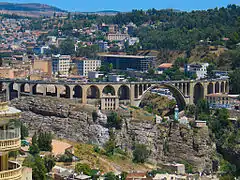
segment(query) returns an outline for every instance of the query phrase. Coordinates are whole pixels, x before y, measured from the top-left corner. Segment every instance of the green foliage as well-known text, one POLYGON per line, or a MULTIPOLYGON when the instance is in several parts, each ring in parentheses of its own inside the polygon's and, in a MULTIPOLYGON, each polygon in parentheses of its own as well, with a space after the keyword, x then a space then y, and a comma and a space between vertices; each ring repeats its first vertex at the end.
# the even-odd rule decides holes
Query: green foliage
POLYGON ((227 174, 230 175, 236 171, 236 166, 231 164, 227 161, 222 159, 220 162, 220 170, 223 174, 227 174))
POLYGON ((89 165, 85 164, 77 163, 75 166, 75 172, 80 173, 78 174, 82 173, 86 175, 89 175, 90 177, 91 173, 91 169, 89 165))
POLYGON ((32 176, 34 180, 46 180, 46 176, 47 170, 44 164, 44 160, 38 155, 36 155, 34 156, 30 155, 24 160, 23 165, 24 166, 32 168, 32 176))
POLYGON ((72 162, 72 155, 68 154, 65 152, 66 153, 62 155, 58 158, 58 162, 72 162))
POLYGON ((50 172, 55 165, 56 163, 55 164, 56 160, 54 157, 55 156, 49 155, 49 156, 45 156, 44 159, 44 164, 47 170, 47 172, 50 172))
POLYGON ((40 132, 38 136, 37 142, 38 146, 41 151, 50 151, 51 153, 52 149, 52 134, 47 132, 40 132))
POLYGON ((101 152, 101 150, 96 144, 94 147, 94 152, 99 153, 101 152))
POLYGON ((213 70, 215 70, 215 66, 212 64, 210 64, 207 68, 207 77, 208 79, 212 79, 215 78, 215 74, 213 70))
POLYGON ((75 46, 74 45, 74 41, 71 39, 69 38, 67 39, 62 42, 61 43, 59 47, 59 53, 63 55, 70 55, 74 54, 74 50, 75 46))
POLYGON ((120 179, 116 176, 115 175, 113 172, 108 172, 108 173, 104 175, 105 179, 106 180, 117 180, 120 179))
POLYGON ((188 117, 193 117, 191 118, 195 117, 196 110, 196 106, 194 105, 186 105, 185 110, 185 115, 188 117))
POLYGON ((184 65, 188 63, 188 59, 186 58, 177 58, 174 63, 174 66, 179 67, 184 67, 184 65))
POLYGON ((40 150, 37 144, 33 144, 31 145, 30 145, 29 149, 29 153, 34 156, 38 154, 39 154, 40 150))
POLYGON ((109 156, 113 155, 116 147, 115 137, 113 132, 111 129, 109 133, 110 135, 110 139, 104 144, 104 148, 106 152, 106 155, 109 156))
POLYGON ((99 52, 99 47, 97 45, 87 46, 83 46, 79 45, 77 49, 76 56, 79 57, 95 58, 97 57, 97 52, 99 52))
POLYGON ((180 161, 180 163, 185 165, 185 172, 188 173, 193 173, 193 167, 189 162, 182 160, 184 161, 180 161))
POLYGON ((197 104, 196 113, 196 119, 199 119, 200 114, 202 117, 203 119, 203 117, 206 118, 205 114, 206 115, 209 115, 210 113, 209 105, 207 100, 203 99, 201 100, 199 100, 197 104))
POLYGON ((234 69, 234 72, 230 74, 230 80, 231 90, 230 88, 231 93, 236 94, 240 94, 240 69, 236 69, 235 71, 234 69))
POLYGON ((149 153, 150 153, 146 146, 146 145, 141 144, 137 144, 135 147, 134 151, 133 152, 133 162, 140 163, 144 163, 147 159, 149 157, 149 153))
POLYGON ((122 119, 116 112, 112 112, 107 118, 107 123, 109 128, 112 128, 121 129, 122 123, 122 119))

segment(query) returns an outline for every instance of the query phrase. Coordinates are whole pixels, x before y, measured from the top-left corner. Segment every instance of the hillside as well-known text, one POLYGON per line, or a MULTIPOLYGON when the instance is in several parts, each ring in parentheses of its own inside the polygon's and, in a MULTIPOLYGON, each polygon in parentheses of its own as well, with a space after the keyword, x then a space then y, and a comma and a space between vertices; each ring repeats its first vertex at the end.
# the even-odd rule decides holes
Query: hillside
POLYGON ((66 13, 66 11, 56 7, 44 4, 36 3, 16 3, 0 2, 0 13, 3 14, 15 14, 19 16, 35 17, 44 16, 51 16, 55 13, 66 13))
POLYGON ((0 10, 15 11, 46 11, 44 12, 48 11, 61 12, 67 12, 63 10, 56 7, 44 4, 36 3, 14 3, 0 2, 0 10))

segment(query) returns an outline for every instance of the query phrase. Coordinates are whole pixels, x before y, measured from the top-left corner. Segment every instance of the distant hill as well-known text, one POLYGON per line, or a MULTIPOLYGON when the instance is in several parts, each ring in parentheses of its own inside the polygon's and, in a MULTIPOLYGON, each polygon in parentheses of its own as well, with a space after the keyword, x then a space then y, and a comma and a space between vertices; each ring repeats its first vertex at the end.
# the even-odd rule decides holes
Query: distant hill
POLYGON ((44 4, 36 3, 16 3, 0 2, 0 13, 2 14, 6 14, 10 15, 14 14, 20 16, 29 17, 33 17, 37 18, 41 16, 50 17, 48 16, 53 16, 54 13, 61 14, 65 14, 68 12, 66 11, 56 7, 44 4))
POLYGON ((81 14, 90 14, 105 15, 115 15, 119 13, 120 13, 120 11, 112 10, 103 10, 103 11, 89 12, 81 12, 81 14))
POLYGON ((50 11, 57 12, 66 12, 66 11, 56 7, 44 4, 36 3, 21 3, 23 4, 18 3, 14 3, 0 2, 0 10, 11 11, 39 11, 46 12, 50 11))

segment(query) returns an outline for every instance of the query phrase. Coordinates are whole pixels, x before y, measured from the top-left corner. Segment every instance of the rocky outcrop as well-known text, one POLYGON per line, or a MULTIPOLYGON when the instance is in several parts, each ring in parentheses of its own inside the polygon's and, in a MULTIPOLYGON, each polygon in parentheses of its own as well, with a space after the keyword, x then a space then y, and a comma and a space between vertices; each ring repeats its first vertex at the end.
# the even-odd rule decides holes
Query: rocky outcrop
MULTIPOLYGON (((182 125, 173 123, 169 124, 161 125, 151 121, 141 121, 133 120, 129 118, 124 118, 121 130, 115 130, 116 140, 118 146, 125 150, 125 149, 132 150, 135 143, 144 144, 148 147, 151 152, 148 160, 154 163, 174 162, 186 161, 192 164, 196 170, 201 171, 205 169, 211 170, 211 166, 212 162, 211 158, 215 151, 215 145, 210 139, 207 128, 199 129, 190 129, 182 125)), ((22 114, 21 120, 28 125, 31 132, 42 129, 46 131, 51 131, 56 136, 60 138, 64 138, 75 141, 87 143, 94 143, 102 146, 109 138, 109 131, 106 126, 107 122, 107 116, 97 111, 97 118, 93 118, 91 113, 93 109, 87 111, 83 108, 76 108, 74 105, 63 100, 57 100, 52 98, 28 97, 22 97, 21 99, 13 100, 12 105, 23 111, 22 114)))
POLYGON ((83 110, 72 110, 75 106, 63 100, 54 100, 50 98, 43 98, 23 97, 20 99, 16 99, 11 102, 13 106, 14 106, 22 111, 21 119, 28 126, 30 133, 41 130, 52 132, 56 137, 61 138, 65 138, 74 141, 87 143, 94 143, 99 145, 103 145, 109 138, 109 134, 108 129, 100 124, 102 124, 107 121, 107 117, 100 114, 95 123, 92 118, 92 114, 87 112, 83 110))
POLYGON ((208 128, 198 129, 189 129, 183 125, 173 123, 164 125, 158 125, 153 122, 125 121, 122 128, 120 132, 117 133, 117 142, 120 147, 124 149, 132 149, 135 142, 147 145, 151 152, 149 160, 156 163, 177 162, 187 162, 193 165, 194 169, 198 171, 211 170, 212 166, 212 157, 216 151, 215 144, 211 140, 209 136, 208 128))

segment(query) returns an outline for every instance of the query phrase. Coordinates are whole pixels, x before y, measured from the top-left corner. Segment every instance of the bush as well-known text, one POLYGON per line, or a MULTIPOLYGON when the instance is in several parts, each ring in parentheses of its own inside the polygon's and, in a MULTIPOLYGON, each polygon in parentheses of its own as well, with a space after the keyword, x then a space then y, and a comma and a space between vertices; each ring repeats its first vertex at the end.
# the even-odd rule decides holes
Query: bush
POLYGON ((61 155, 58 159, 58 162, 72 162, 72 156, 67 154, 65 154, 61 155))
POLYGON ((137 144, 135 147, 134 151, 133 152, 133 162, 140 163, 144 163, 149 156, 149 152, 150 153, 147 148, 146 145, 141 144, 137 144))
POLYGON ((112 112, 107 118, 108 127, 111 128, 121 129, 122 124, 122 120, 120 116, 115 112, 112 112))
POLYGON ((91 167, 90 169, 89 165, 85 164, 77 163, 75 167, 75 172, 80 173, 78 174, 82 173, 86 175, 89 175, 90 177, 91 173, 91 167))
POLYGON ((94 152, 99 153, 100 153, 101 149, 97 146, 95 144, 94 148, 94 152))

